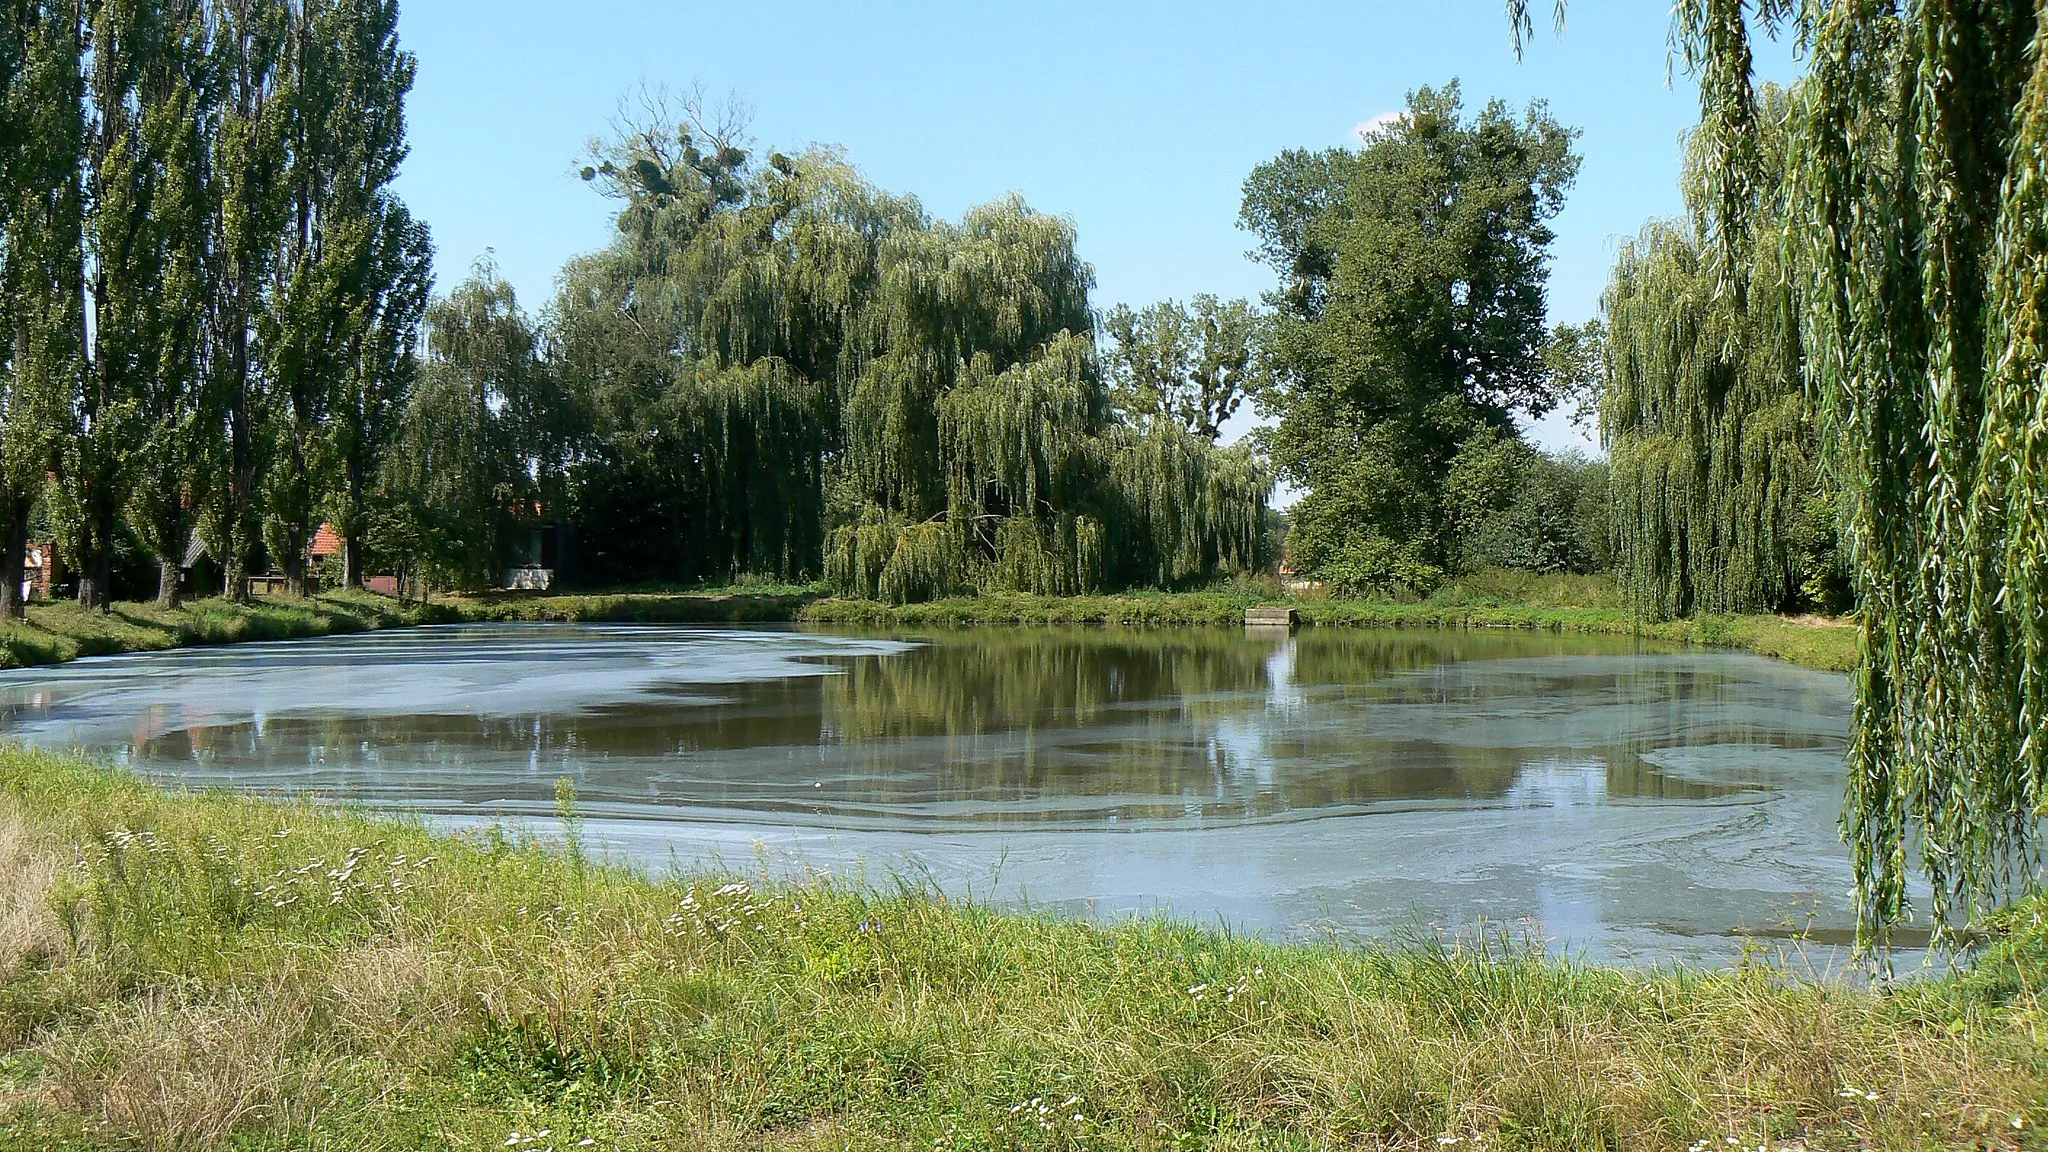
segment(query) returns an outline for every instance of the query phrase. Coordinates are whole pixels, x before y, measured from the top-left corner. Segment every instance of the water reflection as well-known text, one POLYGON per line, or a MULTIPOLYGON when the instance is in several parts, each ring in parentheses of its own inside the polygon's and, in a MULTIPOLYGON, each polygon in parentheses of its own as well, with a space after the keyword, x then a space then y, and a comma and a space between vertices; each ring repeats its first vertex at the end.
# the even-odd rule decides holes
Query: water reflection
MULTIPOLYGON (((565 774, 591 803, 774 814, 830 822, 898 820, 1004 826, 1234 822, 1448 804, 1536 806, 1716 798, 1773 786, 1767 762, 1715 773, 1688 756, 1671 768, 1658 754, 1672 749, 1832 747, 1833 735, 1803 729, 1800 713, 1770 716, 1753 680, 1707 659, 1644 655, 1629 646, 1521 636, 1314 633, 1280 640, 1210 633, 1070 632, 977 632, 923 637, 914 645, 854 645, 742 633, 623 634, 628 649, 583 643, 558 651, 541 635, 529 651, 491 632, 486 653, 458 636, 401 648, 402 678, 422 683, 403 709, 349 707, 346 699, 269 699, 242 715, 204 683, 208 673, 243 682, 247 669, 201 666, 165 700, 135 710, 114 750, 142 768, 263 789, 313 786, 358 797, 467 805, 547 799, 565 774), (563 665, 618 683, 617 662, 644 657, 649 646, 709 650, 656 662, 624 693, 579 707, 575 696, 540 699, 526 682, 536 676, 576 691, 563 665)), ((11 726, 30 732, 60 716, 97 714, 83 704, 163 691, 156 677, 124 689, 119 672, 102 669, 81 699, 42 687, 8 703, 11 726)), ((376 639, 325 646, 316 672, 299 663, 260 671, 302 681, 338 671, 349 694, 385 654, 376 639)))
POLYGON ((1725 932, 1790 899, 1839 905, 1845 870, 1833 833, 1848 696, 1842 680, 1743 656, 1646 650, 1631 642, 1501 633, 1310 632, 1278 639, 1218 631, 994 630, 888 637, 676 628, 491 625, 108 659, 0 677, 0 728, 38 745, 82 747, 167 778, 270 792, 306 791, 463 818, 548 811, 556 779, 567 775, 614 840, 650 857, 761 841, 837 859, 911 858, 932 876, 968 876, 994 859, 1019 862, 998 886, 1034 884, 1040 898, 1228 916, 1251 925, 1382 924, 1425 878, 1449 921, 1508 913, 1564 923, 1589 940, 1725 932))

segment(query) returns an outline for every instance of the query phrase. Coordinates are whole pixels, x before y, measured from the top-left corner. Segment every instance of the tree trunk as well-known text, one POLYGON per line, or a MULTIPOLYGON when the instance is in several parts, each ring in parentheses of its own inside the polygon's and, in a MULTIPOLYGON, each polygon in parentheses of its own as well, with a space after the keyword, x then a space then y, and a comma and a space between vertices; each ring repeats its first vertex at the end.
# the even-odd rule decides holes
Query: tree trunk
POLYGON ((88 611, 104 614, 110 610, 111 557, 103 552, 79 569, 77 599, 78 606, 88 611))
POLYGON ((181 569, 176 558, 159 558, 159 589, 156 602, 160 609, 174 609, 179 605, 181 569))
POLYGON ((303 599, 307 594, 307 580, 308 568, 307 545, 308 541, 305 527, 303 523, 291 526, 286 534, 286 556, 277 559, 286 578, 287 595, 303 599))
POLYGON ((25 605, 21 587, 26 559, 29 501, 26 497, 12 496, 5 500, 7 514, 4 539, 0 541, 0 621, 18 621, 25 618, 25 605))
POLYGON ((89 544, 80 549, 86 553, 79 558, 77 602, 81 608, 104 615, 111 609, 113 516, 104 514, 95 518, 86 533, 89 544))
MULTIPOLYGON (((225 576, 224 594, 229 601, 239 604, 248 602, 247 568, 249 543, 247 533, 256 480, 256 469, 249 401, 250 362, 247 325, 245 321, 237 326, 231 337, 231 371, 234 381, 228 407, 231 458, 224 549, 227 554, 220 557, 225 576)), ((245 289, 237 292, 236 305, 248 297, 245 289)))
POLYGON ((342 552, 343 566, 342 587, 349 589, 362 587, 363 575, 361 568, 361 545, 352 533, 344 540, 342 552))

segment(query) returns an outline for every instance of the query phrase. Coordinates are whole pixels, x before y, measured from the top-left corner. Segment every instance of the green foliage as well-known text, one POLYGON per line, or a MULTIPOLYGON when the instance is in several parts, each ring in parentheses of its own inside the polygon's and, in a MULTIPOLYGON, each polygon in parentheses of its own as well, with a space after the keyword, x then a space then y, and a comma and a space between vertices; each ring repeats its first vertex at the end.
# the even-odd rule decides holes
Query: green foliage
MULTIPOLYGON (((56 457, 75 384, 77 315, 69 276, 81 189, 77 181, 80 141, 77 15, 61 6, 9 0, 0 32, 0 197, 0 324, 10 337, 0 341, 0 386, 4 386, 5 411, 0 416, 0 562, 16 572, 26 544, 30 506, 44 502, 45 478, 56 457)), ((0 618, 18 618, 14 580, 0 577, 0 618)))
POLYGON ((506 552, 506 538, 517 524, 532 518, 531 466, 520 456, 515 418, 545 386, 536 335, 510 287, 488 263, 480 264, 469 281, 427 310, 427 362, 401 419, 399 447, 386 459, 373 545, 405 572, 442 587, 469 587, 489 583, 506 552))
POLYGON ((1743 219, 1758 231, 1727 254, 1717 244, 1717 216, 1728 207, 1710 195, 1713 148, 1707 136, 1694 139, 1686 177, 1691 215, 1683 221, 1651 225, 1623 250, 1604 300, 1609 332, 1606 387, 1601 404, 1602 434, 1612 461, 1612 516, 1624 585, 1640 610, 1659 619, 1704 612, 1787 611, 1807 605, 1807 585, 1834 562, 1834 534, 1812 520, 1827 498, 1819 461, 1819 433, 1805 397, 1795 286, 1774 239, 1787 215, 1795 101, 1784 90, 1766 89, 1755 115, 1764 146, 1743 219))
POLYGON ((1263 318, 1243 299, 1221 302, 1213 295, 1199 294, 1187 305, 1168 300, 1139 311, 1118 304, 1103 319, 1104 332, 1112 342, 1106 359, 1116 407, 1123 420, 1140 426, 1158 420, 1213 442, 1247 397, 1261 390, 1256 347, 1263 318))
MULTIPOLYGON (((288 219, 275 269, 275 283, 256 319, 265 380, 264 539, 271 557, 296 591, 304 592, 307 552, 326 491, 340 490, 346 514, 360 501, 412 368, 409 349, 425 302, 430 254, 423 229, 387 190, 406 153, 404 102, 415 78, 416 60, 398 46, 396 0, 334 0, 301 7, 283 72, 293 146, 282 180, 288 219)), ((360 515, 344 517, 346 528, 356 528, 360 515)))
POLYGON ((1588 459, 1575 451, 1555 456, 1524 450, 1514 465, 1516 469, 1505 499, 1481 515, 1469 535, 1468 562, 1477 566, 1545 573, 1601 573, 1610 570, 1609 470, 1606 462, 1588 459))
MULTIPOLYGON (((1782 235, 1808 386, 1819 404, 1826 466, 1838 480, 1862 633, 1845 834, 1854 859, 1863 943, 1880 947, 1909 911, 1908 876, 1917 870, 1931 882, 1931 918, 1944 940, 1960 925, 2041 882, 2039 820, 2048 791, 2048 743, 2037 738, 2048 715, 2048 516, 2043 515, 2048 414, 2038 402, 2048 361, 2048 87, 2041 7, 1996 2, 1817 3, 1689 0, 1675 8, 1675 39, 1703 79, 1703 201, 1711 209, 1716 257, 1732 273, 1745 251, 1767 252, 1772 226, 1751 213, 1771 186, 1770 145, 1750 89, 1749 19, 1772 30, 1791 22, 1812 61, 1795 105, 1782 235)), ((1509 15, 1526 28, 1526 0, 1515 0, 1509 15)))
POLYGON ((262 535, 275 562, 301 587, 312 518, 331 489, 354 555, 365 481, 384 446, 408 375, 429 260, 425 231, 387 191, 406 150, 403 106, 414 64, 398 46, 396 0, 15 0, 1 39, 10 124, 26 130, 6 147, 9 219, 1 221, 10 423, 33 421, 39 433, 11 437, 0 499, 9 535, 0 551, 0 586, 12 587, 19 564, 26 477, 55 476, 50 508, 65 563, 78 574, 81 602, 104 612, 131 535, 157 564, 161 600, 172 602, 195 527, 203 532, 236 592, 262 535))
POLYGON ((1932 916, 1946 927, 2040 883, 2038 820, 2048 793, 2048 744, 2037 738, 2048 715, 2048 519, 2041 515, 2048 419, 2039 402, 2048 356, 2041 334, 2048 311, 2048 160, 2048 59, 2039 51, 2041 11, 1976 2, 1955 7, 1911 3, 1892 19, 1843 8, 1807 17, 1814 48, 1793 234, 1806 273, 1804 330, 1847 505, 1848 534, 1865 632, 1846 831, 1856 859, 1863 924, 1874 941, 1906 913, 1910 857, 1932 882, 1932 916))
POLYGON ((771 155, 763 168, 739 141, 739 127, 688 99, 673 107, 652 97, 647 122, 597 151, 585 177, 622 202, 614 245, 572 264, 551 321, 550 360, 587 420, 580 433, 574 495, 597 580, 722 579, 744 570, 802 579, 821 572, 846 593, 903 602, 987 588, 1084 591, 1136 581, 1178 582, 1256 563, 1259 546, 1242 527, 1262 520, 1267 484, 1247 459, 1164 428, 1143 436, 1115 426, 1090 332, 1092 271, 1075 255, 1073 226, 1009 199, 971 210, 958 224, 929 220, 914 202, 876 191, 835 154, 771 155))
POLYGON ((1407 114, 1356 152, 1290 152, 1255 170, 1246 184, 1241 223, 1259 238, 1259 252, 1283 276, 1267 350, 1275 381, 1263 403, 1280 421, 1265 443, 1281 476, 1306 491, 1295 512, 1291 546, 1297 565, 1354 591, 1402 582, 1420 590, 1461 565, 1475 495, 1497 502, 1493 493, 1447 492, 1459 454, 1515 437, 1514 412, 1547 410, 1563 385, 1545 359, 1545 277, 1552 234, 1548 226, 1578 171, 1570 131, 1559 126, 1539 103, 1518 120, 1498 101, 1467 117, 1456 84, 1412 93, 1407 114))

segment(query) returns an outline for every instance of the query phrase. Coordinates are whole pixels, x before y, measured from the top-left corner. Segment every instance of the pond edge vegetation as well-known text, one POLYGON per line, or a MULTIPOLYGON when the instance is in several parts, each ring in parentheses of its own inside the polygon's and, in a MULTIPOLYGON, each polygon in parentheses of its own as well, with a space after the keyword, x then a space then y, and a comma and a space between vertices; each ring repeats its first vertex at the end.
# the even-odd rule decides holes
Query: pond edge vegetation
POLYGON ((1519 629, 1568 634, 1635 636, 1666 643, 1743 650, 1826 671, 1850 671, 1857 655, 1855 625, 1845 620, 1729 615, 1667 621, 1646 620, 1621 607, 1573 603, 1597 597, 1559 597, 1557 604, 1509 601, 1456 589, 1443 599, 1411 603, 1261 595, 1256 586, 1231 586, 1214 591, 1058 597, 1023 594, 993 594, 902 605, 830 597, 814 586, 743 585, 714 589, 545 595, 517 594, 451 596, 422 605, 356 590, 303 598, 273 597, 242 604, 216 600, 194 601, 169 609, 146 603, 116 605, 106 616, 62 604, 29 606, 27 621, 0 625, 0 668, 38 667, 86 657, 242 642, 296 639, 421 625, 480 622, 771 623, 892 629, 1005 625, 1091 625, 1167 627, 1241 627, 1249 606, 1276 603, 1296 608, 1304 627, 1519 629))

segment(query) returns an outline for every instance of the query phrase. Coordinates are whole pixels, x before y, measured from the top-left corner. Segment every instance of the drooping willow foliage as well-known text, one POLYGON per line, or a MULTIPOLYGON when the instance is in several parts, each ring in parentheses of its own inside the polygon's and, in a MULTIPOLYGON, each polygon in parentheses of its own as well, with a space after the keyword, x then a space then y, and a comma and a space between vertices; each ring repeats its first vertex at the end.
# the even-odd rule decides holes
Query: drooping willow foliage
POLYGON ((771 157, 758 171, 727 130, 689 111, 636 131, 595 159, 585 176, 623 201, 615 244, 570 266, 551 323, 559 369, 589 415, 580 512, 599 578, 720 578, 742 572, 825 577, 844 593, 903 602, 992 589, 1070 594, 1135 583, 1180 583, 1257 564, 1269 484, 1248 456, 1169 432, 1141 433, 1115 423, 1090 333, 1092 272, 1076 253, 1073 226, 1009 198, 970 211, 958 224, 930 220, 914 201, 877 191, 833 152, 771 157))
POLYGON ((1681 220, 1653 222, 1622 249, 1603 303, 1607 318, 1606 374, 1600 412, 1603 439, 1610 455, 1610 509, 1619 578, 1630 601, 1646 615, 1663 618, 1707 612, 1784 611, 1821 599, 1836 570, 1831 493, 1821 483, 1817 432, 1805 399, 1795 297, 1778 240, 1785 218, 1792 98, 1771 88, 1758 103, 1760 169, 1737 210, 1754 223, 1736 249, 1725 253, 1715 238, 1728 203, 1714 196, 1708 166, 1711 140, 1695 136, 1685 173, 1689 214, 1681 220))
MULTIPOLYGON (((1807 49, 1784 238, 1794 253, 1807 381, 1820 407, 1830 466, 1840 475, 1863 634, 1844 830, 1853 852, 1863 942, 1878 946, 1909 912, 1907 877, 1917 869, 1931 882, 1933 927, 1947 940, 1958 923, 2041 882, 2040 824, 2048 783, 2048 499, 2048 50, 2048 6, 1984 0, 1770 0, 1686 0, 1677 7, 1678 35, 1703 70, 1705 122, 1720 189, 1755 177, 1744 142, 1755 129, 1747 63, 1750 23, 1790 22, 1807 49)), ((1722 249, 1740 251, 1748 227, 1738 219, 1716 239, 1722 249)))

